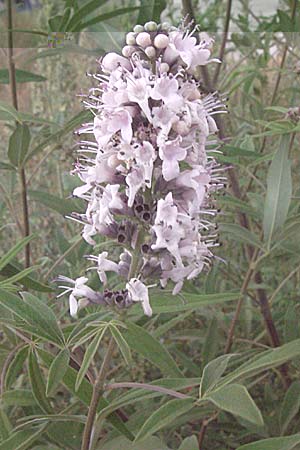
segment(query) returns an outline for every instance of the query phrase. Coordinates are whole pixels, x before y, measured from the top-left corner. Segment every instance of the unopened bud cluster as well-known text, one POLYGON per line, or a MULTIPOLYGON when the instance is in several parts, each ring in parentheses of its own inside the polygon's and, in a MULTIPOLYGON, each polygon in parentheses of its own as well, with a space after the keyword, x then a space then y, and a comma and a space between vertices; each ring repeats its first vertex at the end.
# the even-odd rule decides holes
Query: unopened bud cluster
POLYGON ((81 303, 98 303, 125 308, 136 302, 141 302, 146 315, 152 315, 149 299, 148 284, 166 287, 170 282, 174 294, 179 293, 185 280, 190 280, 198 276, 205 267, 209 267, 212 256, 212 248, 218 245, 213 219, 217 212, 214 206, 214 194, 224 187, 225 179, 222 168, 213 157, 218 153, 217 127, 213 116, 226 110, 216 93, 205 95, 201 93, 194 69, 216 60, 210 59, 212 42, 207 36, 199 40, 188 30, 148 21, 144 26, 138 25, 126 37, 126 43, 121 54, 107 53, 100 62, 100 72, 92 76, 97 80, 98 85, 92 89, 83 103, 94 113, 94 122, 83 125, 78 134, 83 137, 79 144, 80 155, 72 173, 77 174, 83 184, 74 190, 73 195, 86 200, 87 208, 83 214, 74 214, 73 218, 83 224, 83 237, 90 245, 95 245, 97 235, 106 236, 114 240, 120 249, 118 262, 108 257, 107 251, 87 258, 94 263, 99 276, 100 287, 97 292, 86 285, 87 278, 81 277, 74 281, 68 279, 71 287, 63 286, 70 294, 71 313, 76 315, 79 298, 81 303), (106 272, 115 272, 124 282, 120 290, 110 290, 106 272))

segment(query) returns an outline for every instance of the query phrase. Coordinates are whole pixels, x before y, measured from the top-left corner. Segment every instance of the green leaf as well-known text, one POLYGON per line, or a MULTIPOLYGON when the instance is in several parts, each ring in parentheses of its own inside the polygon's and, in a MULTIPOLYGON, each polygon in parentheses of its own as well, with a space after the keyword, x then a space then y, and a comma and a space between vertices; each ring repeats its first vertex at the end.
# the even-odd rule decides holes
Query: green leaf
POLYGON ((223 386, 230 383, 240 379, 245 379, 251 377, 271 368, 274 368, 284 363, 289 360, 293 360, 295 358, 300 355, 300 339, 296 340, 276 348, 261 352, 258 356, 250 359, 245 363, 241 366, 220 380, 217 386, 223 386))
POLYGON ((52 395, 62 380, 64 376, 69 365, 70 353, 68 349, 62 349, 57 355, 53 361, 50 367, 49 372, 46 389, 46 396, 48 397, 52 395))
MULTIPOLYGON (((19 278, 19 282, 20 282, 26 287, 39 292, 50 292, 54 290, 50 287, 38 281, 32 276, 27 275, 20 279, 19 278)), ((0 275, 6 276, 8 277, 16 275, 22 271, 23 269, 21 265, 14 260, 7 264, 6 264, 4 268, 0 269, 0 275)))
MULTIPOLYGON (((36 82, 40 82, 45 81, 48 79, 43 76, 27 71, 19 69, 16 69, 16 79, 17 83, 36 82)), ((7 69, 0 69, 0 84, 9 84, 9 73, 7 69)))
POLYGON ((16 129, 10 137, 9 142, 8 153, 8 157, 10 161, 14 166, 19 168, 23 166, 24 161, 29 148, 30 140, 30 132, 29 127, 25 124, 17 124, 16 129))
POLYGON ((191 436, 184 439, 184 440, 181 444, 178 450, 197 450, 198 446, 198 440, 196 436, 191 436))
POLYGON ((41 408, 45 413, 52 413, 52 408, 46 396, 46 388, 43 376, 37 360, 36 353, 32 350, 30 350, 29 353, 28 368, 30 381, 33 395, 36 401, 41 408))
MULTIPOLYGON (((184 311, 192 310, 196 310, 204 306, 212 305, 217 304, 221 304, 230 301, 236 300, 239 296, 239 292, 228 292, 213 294, 193 294, 185 292, 181 292, 180 296, 169 295, 162 290, 161 292, 157 293, 153 293, 151 296, 151 304, 154 314, 165 313, 174 313, 184 311)), ((138 306, 135 308, 138 309, 138 306)))
POLYGON ((258 441, 248 444, 240 446, 237 450, 291 450, 295 448, 300 442, 300 433, 285 437, 271 438, 258 441))
POLYGON ((94 338, 88 346, 85 352, 83 360, 79 371, 77 377, 75 386, 75 390, 77 391, 81 385, 82 381, 85 376, 92 361, 100 345, 102 339, 104 335, 107 328, 108 327, 104 327, 94 338))
POLYGON ((222 234, 227 234, 227 232, 230 236, 230 239, 236 241, 241 242, 244 244, 249 244, 262 249, 263 248, 263 244, 262 243, 256 235, 249 230, 237 224, 233 224, 221 223, 220 226, 220 230, 222 234))
POLYGON ((9 390, 4 392, 1 397, 2 402, 7 406, 30 406, 35 405, 37 404, 36 400, 31 391, 32 390, 22 389, 12 389, 14 390, 9 390))
POLYGON ((134 442, 138 442, 155 433, 166 426, 171 425, 173 421, 183 414, 189 411, 193 408, 194 404, 194 399, 175 399, 168 402, 155 411, 145 422, 137 434, 134 442))
POLYGON ((126 363, 126 364, 130 365, 132 360, 131 353, 130 349, 126 341, 120 332, 118 328, 114 326, 110 326, 110 331, 126 363))
POLYGON ((86 3, 77 10, 69 21, 66 26, 66 31, 77 31, 76 28, 86 16, 90 14, 108 1, 106 0, 92 0, 86 3))
POLYGON ((46 192, 29 190, 28 194, 29 194, 30 199, 36 201, 53 210, 63 215, 68 215, 74 212, 79 211, 78 206, 76 201, 67 198, 67 199, 60 198, 46 192))
POLYGON ((285 343, 290 342, 292 341, 300 338, 299 321, 299 314, 296 305, 290 304, 287 309, 284 318, 284 339, 285 343))
POLYGON ((9 438, 0 444, 0 450, 25 450, 31 448, 33 443, 42 435, 47 425, 45 425, 36 430, 37 429, 31 430, 25 430, 17 432, 11 434, 9 438))
POLYGON ((140 0, 140 3, 141 7, 139 15, 137 21, 138 24, 144 24, 148 21, 156 21, 158 24, 160 21, 161 12, 166 8, 166 1, 164 0, 140 0))
MULTIPOLYGON (((69 366, 63 378, 63 383, 68 390, 76 397, 80 399, 85 405, 89 407, 91 399, 92 393, 92 387, 90 383, 84 378, 82 381, 81 385, 77 391, 75 389, 75 385, 77 377, 77 371, 69 366)), ((120 433, 126 436, 130 439, 133 440, 133 435, 130 431, 122 421, 117 414, 113 413, 107 419, 120 433)), ((50 368, 54 358, 50 353, 40 349, 38 351, 40 357, 46 366, 46 367, 50 368)), ((109 405, 108 401, 102 397, 99 403, 98 408, 98 412, 109 405)))
MULTIPOLYGON (((82 111, 78 113, 73 117, 66 123, 64 125, 59 131, 56 131, 49 136, 40 143, 29 152, 28 152, 25 163, 29 160, 34 156, 40 152, 49 145, 53 145, 59 143, 61 139, 69 133, 74 131, 74 129, 83 123, 88 121, 92 119, 92 115, 90 111, 82 111)), ((51 53, 55 50, 51 49, 51 53)), ((1 107, 1 102, 0 105, 1 107)))
POLYGON ((230 384, 214 391, 210 393, 203 398, 210 401, 220 409, 242 418, 255 425, 260 426, 264 425, 263 419, 260 411, 249 394, 247 390, 244 386, 236 384, 230 384))
POLYGON ((5 388, 8 389, 10 388, 19 374, 23 368, 26 359, 28 355, 28 349, 27 345, 22 347, 16 352, 16 353, 8 368, 6 372, 5 381, 5 388))
POLYGON ((281 434, 285 434, 288 427, 293 418, 297 415, 300 408, 300 381, 294 381, 290 386, 286 393, 282 404, 280 410, 280 418, 281 434))
POLYGON ((41 311, 45 311, 45 308, 38 308, 33 307, 33 302, 31 305, 21 300, 18 296, 0 288, 0 304, 8 310, 15 314, 21 321, 21 325, 23 321, 28 324, 27 329, 34 335, 54 343, 60 347, 64 344, 62 332, 59 329, 57 325, 55 326, 48 316, 48 318, 43 316, 41 311))
POLYGON ((6 253, 0 260, 0 271, 20 252, 32 239, 36 237, 35 235, 31 235, 31 236, 26 237, 21 240, 6 253))
POLYGON ((4 161, 0 162, 0 170, 6 170, 15 171, 15 167, 11 164, 7 162, 2 162, 4 161))
POLYGON ((0 406, 0 442, 2 442, 4 440, 8 439, 10 433, 12 428, 12 426, 10 422, 6 412, 4 406, 0 406))
POLYGON ((78 25, 74 31, 78 32, 83 30, 91 26, 100 22, 102 22, 120 15, 128 14, 140 9, 139 7, 126 7, 124 8, 120 8, 97 16, 85 22, 78 25))
POLYGON ((5 287, 17 282, 23 279, 27 276, 29 275, 36 270, 39 266, 32 266, 34 267, 30 267, 12 276, 0 281, 0 285, 4 290, 5 288, 5 287))
POLYGON ((4 103, 5 102, 0 101, 0 120, 8 120, 8 121, 12 120, 21 123, 22 121, 20 118, 18 111, 13 107, 8 104, 4 103))
POLYGON ((202 350, 202 358, 203 366, 205 366, 208 362, 214 358, 217 352, 219 343, 219 334, 218 323, 217 318, 213 317, 208 327, 203 345, 202 350))
POLYGON ((160 439, 156 437, 152 437, 146 438, 143 442, 135 443, 123 437, 118 437, 107 442, 103 445, 102 443, 94 449, 97 450, 153 450, 168 450, 165 444, 162 443, 160 439))
POLYGON ((264 232, 264 238, 267 243, 267 247, 270 248, 272 239, 274 232, 282 226, 286 219, 288 212, 291 199, 292 191, 291 162, 288 158, 288 151, 290 139, 288 134, 281 137, 280 146, 274 157, 269 169, 267 179, 267 191, 265 200, 263 226, 264 232))
POLYGON ((28 305, 40 316, 40 325, 46 328, 48 332, 50 332, 64 345, 64 336, 58 324, 57 319, 54 313, 51 308, 46 305, 43 301, 28 292, 22 292, 21 294, 24 302, 28 305))
POLYGON ((139 326, 130 322, 126 322, 127 328, 123 333, 124 336, 130 348, 140 354, 146 359, 150 361, 162 371, 166 376, 175 377, 182 377, 182 373, 178 368, 175 362, 167 350, 153 337, 146 330, 139 326))
POLYGON ((220 380, 227 367, 230 358, 235 355, 230 354, 226 354, 219 357, 209 362, 204 368, 201 380, 199 394, 200 398, 206 393, 213 389, 220 380))

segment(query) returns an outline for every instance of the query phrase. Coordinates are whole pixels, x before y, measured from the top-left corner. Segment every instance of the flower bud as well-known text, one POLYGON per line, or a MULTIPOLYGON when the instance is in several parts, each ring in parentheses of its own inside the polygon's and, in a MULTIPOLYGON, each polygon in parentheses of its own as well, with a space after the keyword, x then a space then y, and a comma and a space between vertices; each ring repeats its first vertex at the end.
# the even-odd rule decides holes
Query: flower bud
POLYGON ((156 51, 154 47, 152 46, 150 46, 145 49, 145 53, 149 59, 151 59, 155 58, 156 54, 156 51))
POLYGON ((138 34, 136 38, 136 43, 140 46, 144 48, 145 48, 151 45, 152 44, 150 34, 146 32, 141 32, 143 33, 138 34))
POLYGON ((161 25, 161 30, 165 31, 169 31, 170 27, 170 24, 167 22, 163 22, 161 25))
POLYGON ((161 63, 160 68, 160 72, 162 73, 166 73, 170 70, 170 66, 166 63, 161 63))
POLYGON ((127 45, 123 47, 122 51, 122 55, 127 58, 129 58, 135 51, 136 50, 134 46, 130 45, 127 45))
POLYGON ((134 45, 136 44, 136 40, 135 33, 131 32, 129 32, 126 36, 126 44, 129 45, 134 45))
POLYGON ((154 42, 154 46, 159 49, 163 49, 167 47, 169 43, 169 39, 167 35, 161 34, 159 34, 155 37, 154 42))
POLYGON ((125 58, 117 53, 112 52, 107 54, 106 54, 102 60, 102 67, 104 70, 111 71, 115 70, 118 66, 121 66, 129 70, 131 70, 131 65, 129 61, 125 58))
POLYGON ((133 29, 134 32, 136 33, 140 33, 144 31, 144 27, 141 25, 137 24, 133 29))
POLYGON ((144 29, 147 31, 156 31, 158 27, 157 23, 153 21, 150 21, 146 23, 145 22, 144 29))

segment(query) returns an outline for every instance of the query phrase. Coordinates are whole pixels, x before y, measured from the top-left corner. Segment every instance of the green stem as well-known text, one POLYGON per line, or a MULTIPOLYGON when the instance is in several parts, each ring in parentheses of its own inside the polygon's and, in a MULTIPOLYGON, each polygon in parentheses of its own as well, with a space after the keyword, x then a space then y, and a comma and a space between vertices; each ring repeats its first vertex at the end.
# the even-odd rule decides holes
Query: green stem
POLYGON ((111 338, 104 358, 104 359, 97 378, 93 388, 92 398, 89 407, 87 419, 84 430, 82 443, 81 450, 89 450, 93 428, 94 423, 97 411, 98 404, 103 392, 104 385, 106 377, 112 358, 115 347, 115 342, 112 336, 111 338))
MULTIPOLYGON (((13 23, 12 4, 12 0, 7 0, 7 23, 8 45, 8 66, 10 86, 12 102, 15 109, 18 110, 18 101, 17 92, 16 73, 15 68, 13 51, 14 47, 13 42, 13 23)), ((23 233, 24 237, 29 236, 30 232, 29 216, 28 205, 28 199, 26 181, 26 176, 25 169, 22 167, 19 172, 20 176, 21 188, 21 192, 23 215, 23 233)), ((26 268, 30 266, 30 244, 28 243, 25 248, 25 266, 26 268)))

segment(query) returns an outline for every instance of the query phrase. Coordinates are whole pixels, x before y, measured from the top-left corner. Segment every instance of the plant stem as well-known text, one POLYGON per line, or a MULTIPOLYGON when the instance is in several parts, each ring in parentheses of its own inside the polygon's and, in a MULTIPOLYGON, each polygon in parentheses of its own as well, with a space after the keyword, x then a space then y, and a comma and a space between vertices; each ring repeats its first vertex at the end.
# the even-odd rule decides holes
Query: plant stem
MULTIPOLYGON (((27 195, 26 176, 25 169, 21 167, 20 171, 21 189, 22 205, 23 211, 24 233, 24 237, 29 236, 30 234, 29 214, 28 203, 27 195)), ((28 243, 25 248, 25 266, 26 268, 30 266, 30 247, 29 243, 28 243)))
MULTIPOLYGON (((228 0, 227 2, 226 11, 225 24, 224 26, 223 37, 222 41, 219 55, 219 59, 222 61, 224 56, 228 37, 229 27, 231 15, 232 1, 233 0, 228 0)), ((217 64, 215 73, 213 79, 213 85, 216 85, 218 80, 221 68, 221 64, 217 64)))
POLYGON ((234 333, 235 328, 240 314, 243 301, 245 293, 251 280, 255 270, 256 265, 256 260, 259 250, 260 249, 256 249, 249 264, 249 268, 243 282, 240 292, 240 297, 236 308, 235 313, 230 326, 224 352, 225 354, 230 352, 232 344, 234 333))
MULTIPOLYGON (((12 4, 12 0, 7 0, 7 23, 8 45, 8 64, 9 78, 11 94, 12 102, 15 109, 18 110, 18 104, 17 89, 16 76, 13 51, 14 48, 13 43, 13 23, 12 4)), ((23 233, 24 237, 29 236, 30 232, 29 216, 28 205, 27 190, 26 181, 26 175, 24 167, 22 167, 19 172, 20 176, 21 188, 21 192, 23 215, 23 233)), ((30 243, 28 243, 25 248, 25 266, 26 268, 30 266, 30 243)))
POLYGON ((99 372, 98 376, 94 385, 93 390, 91 401, 89 407, 87 419, 84 430, 82 443, 81 450, 89 450, 92 432, 95 419, 97 411, 97 407, 101 396, 103 392, 104 385, 106 377, 113 354, 115 346, 115 342, 112 336, 111 338, 108 347, 99 372))

